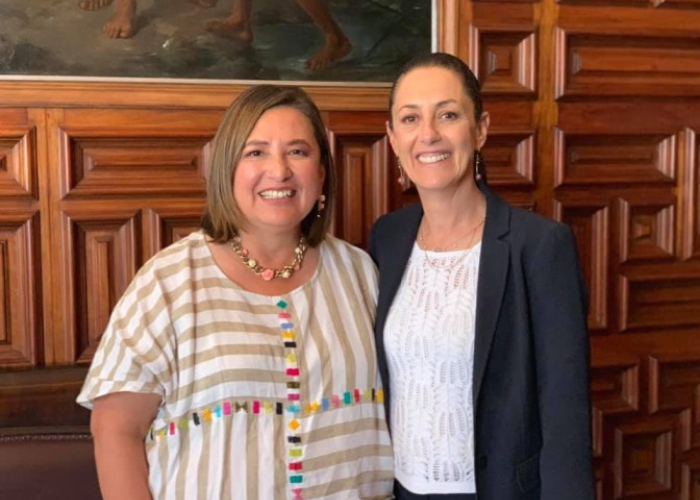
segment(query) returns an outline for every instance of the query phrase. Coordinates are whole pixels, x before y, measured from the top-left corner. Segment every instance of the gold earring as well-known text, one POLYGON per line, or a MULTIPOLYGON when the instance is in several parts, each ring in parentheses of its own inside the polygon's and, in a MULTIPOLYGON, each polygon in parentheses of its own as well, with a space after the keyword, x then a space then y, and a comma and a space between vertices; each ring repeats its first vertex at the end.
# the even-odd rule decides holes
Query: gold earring
POLYGON ((475 150, 474 157, 474 177, 477 182, 482 179, 485 166, 483 158, 480 150, 475 150))
POLYGON ((325 204, 326 196, 322 194, 323 195, 320 195, 317 201, 316 211, 316 215, 317 219, 322 217, 322 213, 325 208, 325 204))
POLYGON ((407 177, 402 166, 401 162, 399 157, 397 155, 397 166, 399 170, 400 176, 398 180, 398 181, 401 186, 405 186, 407 177))

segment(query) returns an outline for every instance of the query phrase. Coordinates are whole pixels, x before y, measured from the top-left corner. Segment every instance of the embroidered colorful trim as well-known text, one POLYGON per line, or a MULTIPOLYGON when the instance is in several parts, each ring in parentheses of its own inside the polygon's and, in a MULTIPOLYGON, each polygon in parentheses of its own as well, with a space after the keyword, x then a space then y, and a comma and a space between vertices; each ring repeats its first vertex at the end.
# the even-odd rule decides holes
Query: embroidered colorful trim
POLYGON ((300 432, 301 423, 298 418, 301 412, 300 403, 301 398, 300 387, 300 371, 298 363, 296 335, 292 321, 291 315, 287 310, 288 304, 283 300, 279 300, 276 305, 280 310, 278 317, 285 353, 285 363, 287 379, 287 403, 286 410, 288 415, 287 424, 287 448, 288 456, 287 460, 289 472, 288 479, 293 496, 293 500, 303 500, 303 490, 300 486, 303 482, 303 447, 300 432))
MULTIPOLYGON (((206 408, 199 412, 194 412, 188 416, 168 422, 158 429, 152 428, 149 432, 151 438, 163 438, 169 435, 174 435, 179 431, 185 430, 192 426, 199 426, 240 412, 259 415, 276 415, 280 416, 284 414, 284 406, 282 402, 256 400, 241 400, 239 401, 226 401, 211 408, 206 408)), ((304 404, 297 410, 300 417, 335 409, 340 407, 358 404, 354 395, 358 392, 362 395, 360 403, 374 402, 383 404, 383 390, 370 389, 356 389, 304 404)))

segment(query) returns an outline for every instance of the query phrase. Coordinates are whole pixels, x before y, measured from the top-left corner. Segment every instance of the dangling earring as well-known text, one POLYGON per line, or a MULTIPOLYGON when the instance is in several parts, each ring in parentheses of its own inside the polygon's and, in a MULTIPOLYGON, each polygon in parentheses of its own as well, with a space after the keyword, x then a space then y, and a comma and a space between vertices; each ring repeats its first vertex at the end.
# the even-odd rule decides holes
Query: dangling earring
POLYGON ((317 219, 322 217, 322 213, 325 208, 325 204, 326 196, 322 194, 323 195, 320 195, 317 201, 316 211, 316 215, 317 219))
POLYGON ((400 176, 398 180, 401 186, 405 186, 406 184, 406 176, 402 166, 400 158, 397 155, 397 166, 399 170, 400 176))
POLYGON ((476 181, 480 181, 483 176, 484 167, 485 167, 482 155, 479 149, 474 152, 474 177, 476 181))

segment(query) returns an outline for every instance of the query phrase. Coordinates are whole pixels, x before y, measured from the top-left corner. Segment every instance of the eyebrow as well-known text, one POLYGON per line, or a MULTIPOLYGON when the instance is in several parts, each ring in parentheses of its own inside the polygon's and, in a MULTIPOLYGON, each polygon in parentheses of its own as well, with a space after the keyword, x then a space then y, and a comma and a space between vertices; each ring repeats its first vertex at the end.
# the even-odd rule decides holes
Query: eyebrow
MULTIPOLYGON (((245 143, 244 147, 257 146, 264 146, 269 145, 269 141, 259 140, 250 140, 245 143)), ((294 145, 303 145, 310 146, 307 140, 301 139, 294 139, 285 144, 289 145, 287 146, 294 145)))
MULTIPOLYGON (((448 100, 439 101, 436 105, 437 108, 440 108, 450 104, 458 104, 458 101, 454 99, 446 99, 448 100)), ((406 108, 411 109, 418 109, 420 105, 414 104, 407 104, 401 107, 400 106, 399 111, 406 108)))
POLYGON ((300 145, 311 146, 306 140, 302 139, 296 139, 289 142, 288 145, 300 145))
POLYGON ((267 141, 259 140, 251 140, 246 142, 244 146, 244 147, 255 146, 263 146, 268 144, 268 142, 267 141))

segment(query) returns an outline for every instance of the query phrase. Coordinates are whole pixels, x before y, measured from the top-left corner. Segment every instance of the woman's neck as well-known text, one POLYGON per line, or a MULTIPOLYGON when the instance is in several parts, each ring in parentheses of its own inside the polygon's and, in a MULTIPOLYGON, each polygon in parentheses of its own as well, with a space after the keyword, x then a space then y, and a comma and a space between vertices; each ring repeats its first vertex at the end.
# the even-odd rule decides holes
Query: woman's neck
POLYGON ((486 214, 486 202, 485 197, 476 184, 471 184, 467 187, 450 193, 440 192, 420 192, 424 214, 422 224, 424 231, 431 236, 435 244, 449 240, 470 229, 483 220, 486 214))

